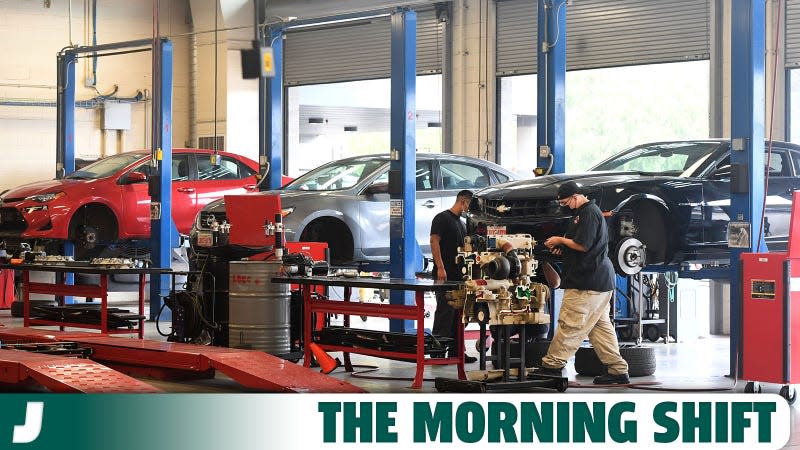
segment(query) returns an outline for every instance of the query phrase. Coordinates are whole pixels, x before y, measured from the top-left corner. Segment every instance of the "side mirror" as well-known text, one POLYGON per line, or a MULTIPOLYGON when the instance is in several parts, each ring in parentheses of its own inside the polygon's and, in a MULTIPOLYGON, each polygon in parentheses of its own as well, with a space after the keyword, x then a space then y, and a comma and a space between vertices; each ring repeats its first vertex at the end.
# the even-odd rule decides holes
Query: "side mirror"
POLYGON ((148 180, 148 176, 145 174, 141 172, 131 172, 127 175, 126 184, 133 184, 142 182, 146 182, 148 180))
POLYGON ((368 196, 372 196, 378 194, 389 194, 389 183, 376 183, 369 186, 363 191, 364 195, 368 196))

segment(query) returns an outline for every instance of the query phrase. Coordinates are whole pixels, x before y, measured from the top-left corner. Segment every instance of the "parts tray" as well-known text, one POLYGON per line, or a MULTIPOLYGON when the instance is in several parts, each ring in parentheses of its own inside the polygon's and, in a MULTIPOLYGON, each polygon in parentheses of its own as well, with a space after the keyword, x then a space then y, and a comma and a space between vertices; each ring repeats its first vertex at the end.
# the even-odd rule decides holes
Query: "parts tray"
MULTIPOLYGON (((101 311, 100 304, 73 304, 62 306, 32 306, 30 314, 32 319, 38 319, 63 322, 68 326, 71 323, 101 325, 101 311)), ((127 310, 113 307, 107 307, 107 313, 108 328, 128 328, 133 329, 138 325, 138 321, 145 318, 145 317, 127 310)))

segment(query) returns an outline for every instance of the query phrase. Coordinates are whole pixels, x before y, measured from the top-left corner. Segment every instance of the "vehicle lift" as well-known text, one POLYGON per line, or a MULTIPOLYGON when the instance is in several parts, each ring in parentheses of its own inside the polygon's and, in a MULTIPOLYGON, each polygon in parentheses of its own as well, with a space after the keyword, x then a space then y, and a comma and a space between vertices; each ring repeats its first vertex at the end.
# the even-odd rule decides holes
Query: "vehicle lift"
POLYGON ((796 401, 796 392, 792 384, 800 383, 800 334, 800 308, 796 304, 800 299, 800 191, 794 191, 793 196, 787 252, 753 253, 741 254, 742 270, 742 334, 741 347, 743 379, 750 380, 744 388, 747 393, 761 392, 760 382, 783 384, 779 394, 791 404, 796 401))
POLYGON ((58 355, 30 353, 25 351, 0 349, 0 383, 14 384, 36 382, 54 392, 159 392, 160 390, 130 376, 140 376, 173 381, 214 378, 217 369, 244 387, 264 392, 357 393, 366 391, 351 384, 259 351, 166 342, 142 339, 106 336, 89 332, 66 332, 27 328, 0 328, 0 339, 4 344, 12 342, 17 344, 34 343, 38 346, 76 345, 86 350, 91 359, 76 359, 58 355))

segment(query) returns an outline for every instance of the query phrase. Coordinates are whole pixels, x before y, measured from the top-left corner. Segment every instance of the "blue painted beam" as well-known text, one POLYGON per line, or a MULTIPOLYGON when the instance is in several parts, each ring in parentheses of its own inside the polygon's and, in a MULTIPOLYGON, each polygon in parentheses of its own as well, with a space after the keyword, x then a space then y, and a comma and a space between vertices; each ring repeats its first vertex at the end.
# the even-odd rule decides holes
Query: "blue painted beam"
MULTIPOLYGON (((76 76, 76 67, 77 54, 72 51, 65 51, 57 57, 57 73, 59 94, 57 101, 57 137, 56 178, 61 178, 75 171, 75 145, 74 138, 75 134, 76 76)), ((57 281, 69 284, 74 284, 74 273, 57 274, 57 281)), ((75 251, 73 242, 65 241, 62 253, 66 256, 75 256, 75 251)), ((68 304, 73 303, 74 299, 70 296, 66 296, 62 299, 68 304)))
MULTIPOLYGON (((153 69, 153 81, 154 93, 153 98, 154 110, 158 110, 158 116, 154 117, 153 138, 153 150, 158 178, 158 190, 151 195, 151 203, 161 203, 161 217, 151 220, 151 260, 155 268, 171 268, 171 249, 177 246, 177 236, 171 213, 172 191, 172 129, 171 122, 172 100, 173 56, 172 42, 161 39, 156 60, 160 63, 153 69)), ((150 276, 150 319, 154 320, 160 309, 163 297, 169 294, 170 287, 169 276, 150 276)), ((172 314, 164 309, 170 317, 162 314, 161 320, 169 320, 172 314)))
POLYGON ((565 87, 566 65, 566 0, 538 0, 537 75, 537 147, 536 151, 537 167, 549 169, 548 173, 565 173, 565 87), (551 157, 543 157, 539 150, 544 146, 550 149, 551 157))
MULTIPOLYGON (((268 126, 268 118, 270 118, 270 105, 268 102, 268 78, 261 76, 258 82, 259 87, 258 96, 258 131, 259 135, 258 139, 258 151, 259 173, 266 177, 270 176, 267 173, 269 159, 268 148, 269 147, 267 130, 268 126)), ((262 32, 260 28, 256 27, 257 39, 259 46, 264 47, 268 44, 267 39, 262 32)), ((263 191, 268 189, 269 180, 265 180, 259 185, 263 191)))
POLYGON ((741 352, 742 295, 740 254, 744 252, 767 251, 764 242, 758 242, 760 233, 764 190, 764 129, 765 79, 764 75, 765 57, 765 6, 762 0, 731 0, 731 109, 732 165, 745 165, 748 181, 749 193, 731 193, 730 220, 750 222, 751 240, 749 249, 731 249, 730 296, 730 374, 738 373, 742 363, 741 352))
POLYGON ((284 30, 279 27, 270 29, 267 38, 273 50, 275 76, 271 78, 261 78, 260 85, 260 97, 264 105, 264 117, 261 122, 264 126, 263 136, 261 137, 264 149, 259 158, 262 172, 265 168, 265 163, 269 162, 268 183, 269 189, 277 189, 282 186, 281 177, 283 170, 283 146, 284 142, 283 133, 283 40, 284 30), (261 86, 263 86, 264 92, 262 100, 261 86))
POLYGON ((75 101, 76 97, 75 80, 75 67, 77 56, 74 52, 66 50, 57 57, 57 72, 59 93, 57 103, 57 159, 56 178, 60 178, 75 171, 75 147, 74 143, 75 129, 75 101))
MULTIPOLYGON (((390 164, 390 180, 400 179, 400 192, 390 192, 390 201, 392 205, 390 216, 390 273, 393 278, 415 279, 415 217, 416 187, 415 183, 416 159, 415 127, 416 123, 416 12, 405 9, 399 9, 391 14, 391 121, 390 144, 393 157, 390 164)), ((411 292, 391 291, 390 304, 414 304, 415 300, 411 292)), ((413 328, 413 321, 390 320, 390 331, 403 332, 413 328)))

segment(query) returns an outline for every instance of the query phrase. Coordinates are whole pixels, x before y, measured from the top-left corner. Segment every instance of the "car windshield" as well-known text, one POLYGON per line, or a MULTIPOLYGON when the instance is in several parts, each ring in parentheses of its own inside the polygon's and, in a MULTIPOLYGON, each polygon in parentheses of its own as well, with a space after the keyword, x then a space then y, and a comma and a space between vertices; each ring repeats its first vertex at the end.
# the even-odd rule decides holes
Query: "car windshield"
POLYGON ((373 174, 376 169, 384 165, 387 161, 379 159, 355 159, 357 160, 338 161, 321 166, 305 174, 291 182, 281 189, 286 190, 317 191, 329 191, 347 189, 351 188, 366 178, 373 174))
POLYGON ((110 176, 117 172, 121 169, 126 167, 143 157, 142 153, 123 153, 99 160, 65 177, 67 178, 80 179, 98 179, 110 176))
POLYGON ((649 144, 635 147, 625 151, 593 167, 590 171, 631 171, 662 174, 670 174, 682 176, 689 176, 696 173, 698 169, 721 144, 714 142, 672 142, 649 144))

